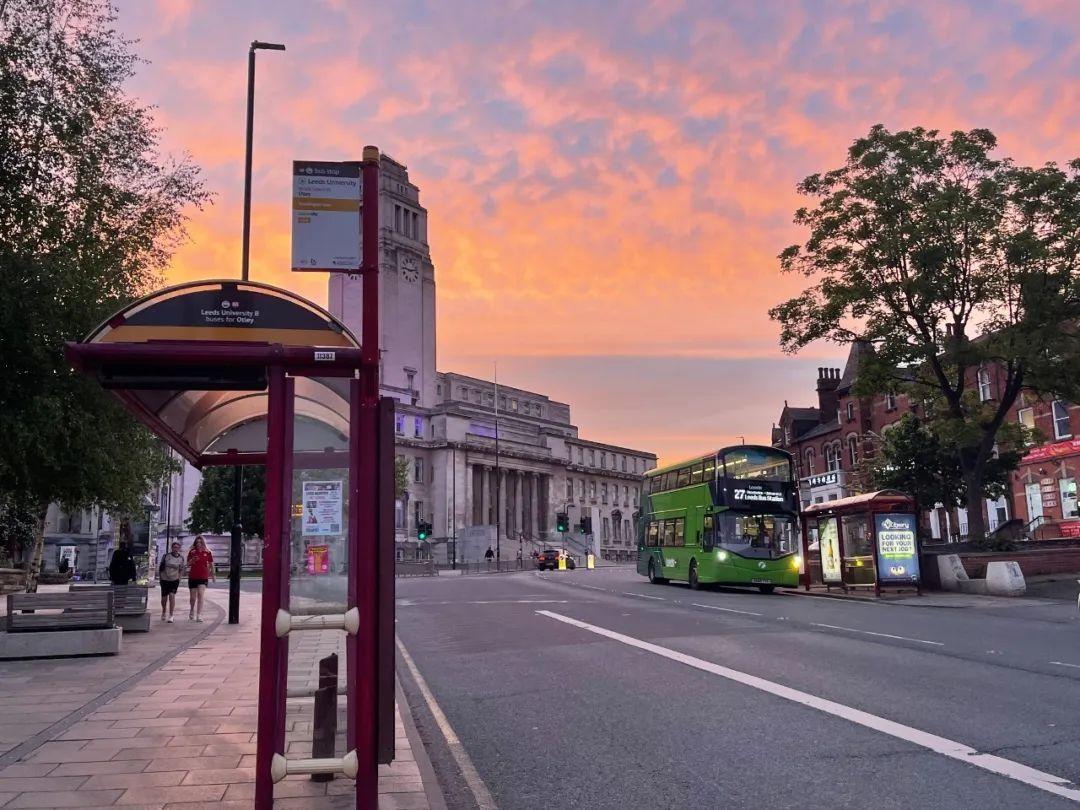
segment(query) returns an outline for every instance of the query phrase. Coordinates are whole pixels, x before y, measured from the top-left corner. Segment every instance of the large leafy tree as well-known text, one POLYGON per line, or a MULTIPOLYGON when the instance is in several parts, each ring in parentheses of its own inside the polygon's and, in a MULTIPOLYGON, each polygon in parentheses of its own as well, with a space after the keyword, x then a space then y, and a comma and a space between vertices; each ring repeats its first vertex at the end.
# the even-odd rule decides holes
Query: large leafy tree
POLYGON ((54 500, 70 507, 101 506, 118 513, 138 514, 141 499, 167 471, 170 463, 158 442, 94 384, 74 374, 63 358, 63 343, 80 338, 118 307, 154 287, 183 231, 185 211, 207 200, 196 169, 186 158, 175 161, 161 157, 151 111, 124 93, 124 85, 138 63, 131 44, 114 30, 115 11, 107 0, 1 0, 0 9, 0 378, 0 491, 12 527, 27 517, 36 523, 36 545, 28 570, 28 587, 32 587, 40 557, 45 509, 54 500))
MULTIPOLYGON (((194 532, 209 532, 220 534, 231 531, 233 523, 235 472, 232 467, 209 467, 204 470, 200 486, 191 504, 189 528, 194 532)), ((245 466, 242 478, 241 501, 241 523, 244 534, 263 536, 265 508, 265 468, 261 466, 245 466)))
POLYGON ((845 344, 862 338, 876 347, 860 368, 858 393, 906 390, 914 401, 934 401, 934 429, 954 449, 963 481, 971 536, 981 537, 985 530, 981 505, 987 473, 1003 423, 1022 389, 1076 397, 1080 386, 1078 258, 1080 254, 1080 161, 1029 168, 992 156, 997 139, 984 128, 944 136, 919 128, 893 133, 878 125, 851 146, 843 167, 805 178, 797 187, 816 204, 797 210, 794 221, 810 230, 806 243, 789 247, 779 255, 782 271, 802 274, 813 281, 809 289, 769 311, 782 327, 781 344, 790 353, 822 339, 845 344), (992 400, 982 402, 975 392, 975 375, 982 366, 992 366, 1001 374, 992 400))

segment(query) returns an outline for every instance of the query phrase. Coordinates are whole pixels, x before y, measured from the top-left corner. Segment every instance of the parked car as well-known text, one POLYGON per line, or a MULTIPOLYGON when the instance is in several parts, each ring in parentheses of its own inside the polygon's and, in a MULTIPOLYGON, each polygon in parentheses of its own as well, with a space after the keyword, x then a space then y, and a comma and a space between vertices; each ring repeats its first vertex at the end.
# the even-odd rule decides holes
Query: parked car
POLYGON ((566 560, 566 568, 570 570, 575 570, 576 566, 573 556, 564 550, 554 549, 544 549, 539 555, 536 560, 538 570, 557 570, 559 566, 560 557, 566 560))

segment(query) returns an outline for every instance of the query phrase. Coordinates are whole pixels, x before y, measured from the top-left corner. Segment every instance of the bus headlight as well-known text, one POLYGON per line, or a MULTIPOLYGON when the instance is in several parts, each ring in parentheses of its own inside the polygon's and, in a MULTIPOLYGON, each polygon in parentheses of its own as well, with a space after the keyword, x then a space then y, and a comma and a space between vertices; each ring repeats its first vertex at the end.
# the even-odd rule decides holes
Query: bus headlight
POLYGON ((802 560, 801 555, 797 554, 792 557, 792 566, 795 570, 799 570, 801 566, 802 560))
POLYGON ((726 551, 721 550, 717 552, 717 559, 722 562, 727 560, 728 554, 726 551))

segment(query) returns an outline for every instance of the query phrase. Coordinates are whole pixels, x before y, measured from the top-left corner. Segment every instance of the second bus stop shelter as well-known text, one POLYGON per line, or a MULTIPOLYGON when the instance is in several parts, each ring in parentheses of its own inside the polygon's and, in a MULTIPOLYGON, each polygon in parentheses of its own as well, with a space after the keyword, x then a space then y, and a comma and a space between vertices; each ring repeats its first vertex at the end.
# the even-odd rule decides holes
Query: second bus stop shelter
POLYGON ((872 587, 879 595, 883 586, 914 587, 921 593, 916 504, 910 496, 895 490, 881 490, 808 506, 802 512, 804 558, 807 562, 803 585, 809 589, 811 576, 809 567, 810 534, 814 532, 820 551, 822 583, 828 587, 837 586, 844 588, 872 587))
POLYGON ((377 398, 377 349, 366 351, 343 324, 318 306, 290 292, 261 283, 221 280, 193 282, 157 291, 123 308, 80 342, 67 344, 66 354, 73 366, 116 395, 130 412, 193 466, 265 465, 266 475, 255 807, 271 807, 274 783, 292 773, 340 772, 357 780, 356 807, 377 806, 377 764, 391 762, 394 754, 394 694, 393 400, 377 398), (332 758, 298 760, 285 758, 285 711, 290 633, 312 629, 335 629, 347 632, 347 750, 332 758), (319 565, 304 565, 314 546, 318 549, 319 565))

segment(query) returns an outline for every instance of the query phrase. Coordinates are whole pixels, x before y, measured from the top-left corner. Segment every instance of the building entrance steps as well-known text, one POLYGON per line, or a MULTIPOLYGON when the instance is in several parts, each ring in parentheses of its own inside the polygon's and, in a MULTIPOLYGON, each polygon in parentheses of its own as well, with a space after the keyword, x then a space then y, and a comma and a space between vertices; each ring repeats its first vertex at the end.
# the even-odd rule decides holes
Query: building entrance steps
MULTIPOLYGON (((182 621, 125 640, 123 652, 114 658, 0 663, 0 703, 7 719, 0 730, 0 797, 7 808, 133 805, 161 808, 202 804, 217 807, 251 808, 253 800, 256 744, 260 595, 243 592, 240 625, 224 624, 227 590, 209 589, 207 599, 216 617, 206 624, 182 621)), ((418 737, 406 731, 408 712, 399 689, 396 719, 396 759, 392 766, 379 766, 380 805, 422 810, 443 808, 442 798, 418 737)), ((336 651, 344 663, 344 631, 312 630, 297 634, 290 643, 289 688, 304 689, 317 687, 319 659, 336 651)), ((355 807, 354 783, 340 776, 329 782, 314 782, 306 775, 294 773, 275 785, 275 798, 284 806, 355 807)), ((285 755, 291 759, 311 758, 313 697, 287 699, 285 755)), ((345 700, 340 701, 336 756, 345 755, 345 700)))

